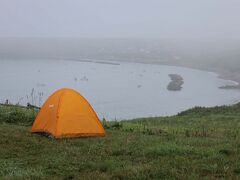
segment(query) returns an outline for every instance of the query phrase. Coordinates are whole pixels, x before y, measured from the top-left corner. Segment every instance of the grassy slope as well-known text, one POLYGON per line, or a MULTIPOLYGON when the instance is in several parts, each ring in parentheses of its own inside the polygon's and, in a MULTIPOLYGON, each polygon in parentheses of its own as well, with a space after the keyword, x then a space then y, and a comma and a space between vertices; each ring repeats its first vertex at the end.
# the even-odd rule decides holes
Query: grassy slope
POLYGON ((104 122, 107 132, 107 136, 103 138, 93 138, 53 140, 34 134, 30 133, 30 126, 36 114, 33 110, 28 110, 20 108, 0 106, 0 179, 37 179, 53 179, 82 179, 134 178, 179 179, 193 178, 191 179, 202 178, 212 179, 219 178, 240 178, 240 104, 229 107, 203 108, 196 108, 183 112, 177 116, 157 118, 136 119, 132 121, 114 122, 104 122))

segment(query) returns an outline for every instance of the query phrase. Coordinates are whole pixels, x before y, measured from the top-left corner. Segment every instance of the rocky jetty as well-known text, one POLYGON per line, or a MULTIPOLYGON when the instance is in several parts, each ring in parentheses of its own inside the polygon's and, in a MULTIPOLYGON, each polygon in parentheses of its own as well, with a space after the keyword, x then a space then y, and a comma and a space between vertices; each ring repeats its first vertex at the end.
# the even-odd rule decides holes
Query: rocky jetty
POLYGON ((183 76, 181 76, 177 74, 169 74, 170 79, 171 77, 171 82, 168 84, 167 89, 170 91, 180 91, 182 88, 183 83, 184 85, 184 81, 182 77, 183 76))

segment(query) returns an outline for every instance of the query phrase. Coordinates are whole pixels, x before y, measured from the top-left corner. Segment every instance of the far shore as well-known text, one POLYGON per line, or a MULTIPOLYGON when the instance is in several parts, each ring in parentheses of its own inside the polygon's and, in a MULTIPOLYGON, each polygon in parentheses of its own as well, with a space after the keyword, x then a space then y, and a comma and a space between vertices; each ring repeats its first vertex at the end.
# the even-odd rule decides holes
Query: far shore
MULTIPOLYGON (((103 59, 99 60, 93 59, 95 60, 91 62, 95 62, 99 61, 102 62, 106 61, 118 62, 131 62, 138 63, 151 64, 155 64, 171 66, 183 67, 188 68, 204 71, 209 72, 216 73, 220 79, 222 79, 232 81, 236 83, 236 85, 228 85, 220 87, 218 88, 223 89, 239 89, 240 91, 240 72, 232 72, 231 70, 225 69, 223 71, 223 68, 216 65, 216 67, 212 68, 207 67, 207 65, 202 65, 200 66, 192 64, 186 63, 180 62, 182 63, 176 63, 172 62, 152 60, 153 61, 143 60, 133 60, 107 59, 103 59)), ((79 60, 75 59, 75 60, 80 61, 82 60, 79 60)))
POLYGON ((36 59, 43 60, 43 59, 62 60, 67 60, 98 63, 113 63, 113 65, 118 65, 118 62, 131 62, 151 64, 156 64, 172 66, 176 66, 196 69, 215 73, 219 74, 219 78, 233 81, 239 83, 233 86, 221 87, 227 89, 240 89, 240 43, 239 39, 224 38, 212 39, 189 39, 185 38, 181 39, 167 38, 89 38, 14 38, 8 37, 10 38, 0 38, 0 60, 17 59, 31 60, 36 59))
POLYGON ((119 60, 114 59, 110 60, 106 60, 106 61, 131 62, 140 63, 151 64, 155 64, 171 66, 175 66, 189 68, 204 71, 209 72, 216 73, 220 79, 228 80, 232 81, 236 83, 236 85, 228 85, 218 88, 225 89, 239 89, 240 91, 240 72, 232 72, 231 70, 225 69, 223 71, 223 68, 216 65, 216 67, 212 68, 207 67, 207 65, 202 65, 200 66, 192 64, 184 63, 183 62, 179 63, 169 62, 165 61, 163 62, 155 60, 151 61, 143 60, 134 60, 130 61, 124 60, 119 60))

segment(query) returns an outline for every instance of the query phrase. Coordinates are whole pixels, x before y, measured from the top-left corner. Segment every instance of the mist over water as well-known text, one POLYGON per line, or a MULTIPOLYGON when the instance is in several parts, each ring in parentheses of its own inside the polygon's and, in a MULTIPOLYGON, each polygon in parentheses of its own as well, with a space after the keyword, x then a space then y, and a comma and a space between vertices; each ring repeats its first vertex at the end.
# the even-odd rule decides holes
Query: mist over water
POLYGON ((92 0, 88 1, 78 0, 50 0, 33 1, 29 0, 1 0, 0 6, 0 99, 3 103, 7 99, 14 103, 25 104, 29 102, 40 106, 49 95, 59 88, 68 87, 78 90, 87 98, 94 107, 101 118, 117 119, 153 116, 170 115, 194 106, 211 106, 235 103, 239 101, 240 77, 240 20, 238 22, 240 1, 236 0, 203 0, 199 1, 185 0, 160 0, 156 1, 136 0, 123 0, 119 1, 103 0, 92 0), (169 74, 177 74, 183 77, 184 84, 181 91, 171 92, 166 89, 170 81, 169 74), (218 88, 229 84, 228 90, 218 88), (218 73, 223 79, 218 78, 214 73, 208 71, 218 73), (30 98, 40 95, 42 98, 30 98))

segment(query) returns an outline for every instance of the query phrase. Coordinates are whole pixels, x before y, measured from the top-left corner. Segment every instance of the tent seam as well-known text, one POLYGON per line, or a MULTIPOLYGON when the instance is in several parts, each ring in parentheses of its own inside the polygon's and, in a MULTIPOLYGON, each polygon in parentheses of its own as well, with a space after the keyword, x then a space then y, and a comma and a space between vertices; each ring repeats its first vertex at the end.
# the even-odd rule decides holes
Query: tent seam
POLYGON ((62 98, 65 92, 66 91, 63 91, 60 96, 58 105, 57 110, 57 114, 56 112, 57 117, 56 124, 56 129, 55 133, 57 136, 58 128, 58 123, 59 125, 58 121, 59 123, 59 117, 60 109, 62 101, 62 98))

